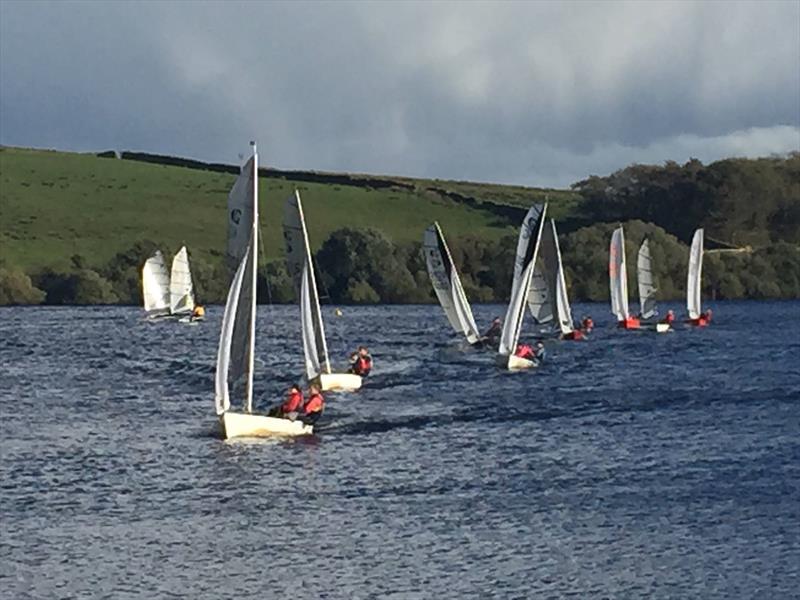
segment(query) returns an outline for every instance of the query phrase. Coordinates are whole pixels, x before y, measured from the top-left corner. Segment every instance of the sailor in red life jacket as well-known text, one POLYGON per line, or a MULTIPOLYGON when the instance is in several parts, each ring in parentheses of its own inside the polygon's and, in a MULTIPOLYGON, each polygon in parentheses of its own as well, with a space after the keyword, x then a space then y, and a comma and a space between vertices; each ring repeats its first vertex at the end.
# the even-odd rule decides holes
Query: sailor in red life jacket
POLYGON ((305 424, 315 424, 322 414, 324 407, 324 399, 317 384, 311 384, 309 387, 309 395, 303 407, 302 419, 305 424))
POLYGON ((285 401, 279 406, 273 408, 269 411, 268 416, 287 418, 294 420, 303 406, 303 395, 301 389, 298 385, 294 384, 289 387, 285 401))
POLYGON ((582 340, 586 340, 587 338, 584 332, 579 328, 577 328, 566 334, 562 334, 561 339, 566 340, 576 340, 574 341, 582 340))
POLYGON ((530 345, 524 344, 519 344, 514 354, 516 356, 528 360, 535 360, 535 355, 533 349, 530 345))
POLYGON ((674 322, 675 318, 673 310, 668 310, 665 316, 662 320, 661 323, 662 323, 670 325, 674 322))
POLYGON ((708 310, 700 314, 697 319, 692 319, 688 320, 688 323, 698 326, 703 327, 708 325, 712 318, 712 310, 708 308, 708 310))
POLYGON ((373 361, 371 356, 365 346, 359 346, 358 350, 349 356, 351 365, 349 371, 362 377, 369 375, 373 365, 373 361))

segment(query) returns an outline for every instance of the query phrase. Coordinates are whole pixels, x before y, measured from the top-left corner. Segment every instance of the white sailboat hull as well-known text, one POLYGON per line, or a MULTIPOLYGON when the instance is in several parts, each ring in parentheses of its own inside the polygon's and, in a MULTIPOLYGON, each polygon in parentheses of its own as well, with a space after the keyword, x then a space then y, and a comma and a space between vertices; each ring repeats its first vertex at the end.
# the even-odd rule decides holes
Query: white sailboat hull
POLYGON ((667 323, 641 323, 640 329, 648 331, 652 331, 658 333, 664 333, 668 332, 672 330, 671 326, 667 323))
POLYGON ((309 435, 313 433, 313 426, 306 424, 299 420, 292 421, 288 419, 228 411, 220 415, 220 424, 223 439, 229 439, 239 437, 260 437, 309 435))
POLYGON ((358 375, 349 373, 324 373, 319 376, 319 381, 322 391, 354 391, 360 389, 362 382, 362 377, 358 375))
POLYGON ((510 371, 514 371, 534 368, 538 366, 537 362, 519 357, 515 355, 498 355, 496 358, 497 365, 510 371))

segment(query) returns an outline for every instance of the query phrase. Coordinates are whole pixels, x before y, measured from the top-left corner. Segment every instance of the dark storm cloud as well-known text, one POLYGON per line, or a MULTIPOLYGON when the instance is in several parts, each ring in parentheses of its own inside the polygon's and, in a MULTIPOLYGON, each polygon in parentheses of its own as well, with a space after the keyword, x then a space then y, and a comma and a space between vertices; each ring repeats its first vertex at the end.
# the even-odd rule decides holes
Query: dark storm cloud
POLYGON ((138 149, 234 163, 250 138, 258 138, 264 161, 283 167, 387 173, 563 186, 592 173, 603 174, 633 162, 682 161, 694 156, 706 161, 732 155, 759 155, 800 149, 800 2, 720 3, 291 3, 22 3, 0 2, 0 139, 1 143, 76 149, 138 149))

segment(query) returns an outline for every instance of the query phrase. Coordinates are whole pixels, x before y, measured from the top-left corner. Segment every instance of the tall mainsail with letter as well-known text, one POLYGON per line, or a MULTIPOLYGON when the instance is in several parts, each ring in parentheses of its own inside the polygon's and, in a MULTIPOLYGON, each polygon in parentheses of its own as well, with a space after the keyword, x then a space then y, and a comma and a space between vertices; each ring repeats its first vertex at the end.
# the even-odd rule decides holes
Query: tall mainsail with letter
POLYGON ((423 238, 423 248, 428 272, 435 292, 450 324, 457 333, 465 335, 470 344, 477 343, 480 337, 470 306, 463 289, 457 269, 454 263, 439 224, 436 222, 425 230, 423 238))
POLYGON ((562 335, 570 334, 574 329, 564 274, 555 221, 551 218, 549 226, 544 226, 541 244, 541 260, 544 267, 545 283, 548 290, 548 302, 550 313, 556 316, 559 329, 562 335))
POLYGON ((502 330, 498 352, 500 362, 504 362, 511 369, 511 364, 507 359, 513 358, 520 335, 526 305, 543 229, 547 205, 536 204, 530 208, 523 222, 519 235, 514 267, 514 273, 510 300, 502 330))

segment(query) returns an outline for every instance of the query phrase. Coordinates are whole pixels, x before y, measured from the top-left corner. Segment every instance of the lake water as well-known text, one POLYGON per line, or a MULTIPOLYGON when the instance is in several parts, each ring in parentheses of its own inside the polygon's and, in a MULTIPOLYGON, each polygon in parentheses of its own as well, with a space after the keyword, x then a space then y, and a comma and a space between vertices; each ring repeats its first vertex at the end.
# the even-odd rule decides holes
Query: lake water
MULTIPOLYGON (((800 565, 800 303, 717 302, 713 326, 661 335, 614 330, 606 305, 576 306, 576 317, 589 312, 599 326, 587 343, 549 342, 547 363, 536 371, 511 374, 496 369, 489 354, 460 352, 438 306, 344 307, 341 318, 325 307, 330 347, 342 365, 347 348, 366 342, 375 356, 376 368, 359 393, 330 395, 319 434, 291 441, 220 441, 213 409, 213 377, 221 307, 211 307, 208 321, 198 326, 144 322, 135 308, 0 308, 0 399, 3 413, 0 443, 0 596, 7 598, 582 598, 796 598, 800 565)), ((257 389, 260 407, 271 405, 301 370, 297 308, 260 306, 257 389)), ((502 308, 480 305, 475 311, 481 328, 502 308)))

